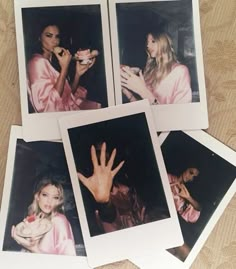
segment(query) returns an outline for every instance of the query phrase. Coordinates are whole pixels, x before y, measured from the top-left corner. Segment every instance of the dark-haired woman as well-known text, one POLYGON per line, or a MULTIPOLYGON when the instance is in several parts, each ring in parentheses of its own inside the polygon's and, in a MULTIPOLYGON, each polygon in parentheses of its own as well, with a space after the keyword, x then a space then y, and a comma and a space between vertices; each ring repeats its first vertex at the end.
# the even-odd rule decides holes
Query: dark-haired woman
POLYGON ((95 58, 91 53, 91 60, 86 64, 81 64, 78 60, 76 63, 74 78, 70 84, 68 80, 68 71, 72 56, 69 50, 59 47, 60 41, 60 31, 57 25, 47 25, 42 31, 39 38, 41 53, 34 53, 27 66, 28 86, 28 92, 30 100, 35 112, 51 112, 68 111, 86 109, 96 109, 102 107, 99 103, 87 100, 87 90, 83 87, 79 85, 81 76, 91 68, 95 62, 95 58), (58 72, 51 63, 54 54, 58 62, 60 69, 58 72))

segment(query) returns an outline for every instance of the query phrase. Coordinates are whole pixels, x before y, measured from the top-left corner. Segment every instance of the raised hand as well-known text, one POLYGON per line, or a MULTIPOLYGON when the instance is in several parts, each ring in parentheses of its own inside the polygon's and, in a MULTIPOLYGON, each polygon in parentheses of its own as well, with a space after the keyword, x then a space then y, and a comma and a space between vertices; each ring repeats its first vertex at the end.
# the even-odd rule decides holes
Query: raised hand
POLYGON ((86 64, 82 64, 78 61, 76 61, 76 74, 80 77, 92 67, 95 62, 95 58, 91 60, 92 62, 86 64))
MULTIPOLYGON (((81 64, 80 61, 76 61, 76 74, 79 76, 81 76, 91 68, 94 64, 96 60, 95 56, 96 57, 99 54, 97 50, 92 50, 94 51, 91 51, 89 59, 91 60, 86 64, 81 64)), ((78 56, 79 51, 77 52, 76 53, 74 57, 79 59, 79 54, 78 56)))
POLYGON ((184 184, 179 184, 179 186, 180 190, 178 194, 179 194, 179 196, 185 199, 189 199, 190 198, 190 194, 188 190, 187 189, 184 184))
POLYGON ((71 60, 72 56, 69 51, 69 50, 62 48, 61 49, 60 53, 59 50, 55 50, 53 51, 58 60, 59 64, 61 68, 61 69, 66 71, 67 70, 71 60))
POLYGON ((124 163, 124 161, 120 162, 112 171, 112 168, 116 154, 116 149, 113 149, 112 153, 106 165, 106 145, 105 141, 102 145, 101 149, 100 160, 100 164, 99 164, 94 145, 91 146, 91 157, 93 165, 93 175, 89 177, 86 177, 82 174, 78 172, 78 176, 79 180, 83 183, 92 194, 97 202, 100 203, 104 203, 109 202, 111 189, 113 183, 113 179, 118 172, 120 170, 124 163))
POLYGON ((121 85, 138 94, 142 97, 144 97, 147 90, 146 88, 146 84, 142 74, 142 71, 139 72, 139 76, 135 75, 130 69, 129 67, 123 67, 121 70, 121 85))

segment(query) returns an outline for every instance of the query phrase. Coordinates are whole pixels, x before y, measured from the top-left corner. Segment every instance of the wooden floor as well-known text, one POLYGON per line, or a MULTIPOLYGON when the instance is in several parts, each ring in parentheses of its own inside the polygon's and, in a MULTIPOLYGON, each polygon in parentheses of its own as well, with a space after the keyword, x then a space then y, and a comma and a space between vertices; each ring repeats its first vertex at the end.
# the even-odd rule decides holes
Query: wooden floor
MULTIPOLYGON (((207 132, 233 149, 236 149, 236 0, 200 0, 201 23, 205 74, 207 90, 210 125, 207 132)), ((18 73, 16 47, 16 42, 13 6, 13 0, 0 0, 0 79, 1 83, 0 106, 0 184, 0 196, 1 198, 3 186, 10 128, 14 124, 21 125, 21 120, 18 73)), ((236 268, 236 196, 234 196, 217 225, 192 265, 191 269, 224 269, 236 268)), ((118 264, 103 266, 98 268, 118 268, 125 269, 138 268, 127 261, 118 264)))

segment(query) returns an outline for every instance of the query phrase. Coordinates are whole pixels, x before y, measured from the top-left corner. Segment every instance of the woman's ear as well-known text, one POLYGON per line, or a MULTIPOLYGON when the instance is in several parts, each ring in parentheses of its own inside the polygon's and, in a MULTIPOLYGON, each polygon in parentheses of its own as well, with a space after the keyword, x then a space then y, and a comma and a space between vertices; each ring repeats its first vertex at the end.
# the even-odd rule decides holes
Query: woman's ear
POLYGON ((39 196, 37 192, 34 196, 34 198, 37 202, 39 200, 39 196))

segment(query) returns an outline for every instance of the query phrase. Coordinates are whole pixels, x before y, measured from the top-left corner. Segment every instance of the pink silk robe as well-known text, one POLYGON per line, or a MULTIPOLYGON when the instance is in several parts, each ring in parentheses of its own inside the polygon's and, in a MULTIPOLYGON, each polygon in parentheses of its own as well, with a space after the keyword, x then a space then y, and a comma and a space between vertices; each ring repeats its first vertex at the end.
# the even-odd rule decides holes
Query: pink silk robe
POLYGON ((74 237, 72 231, 71 226, 67 219, 65 215, 59 213, 55 213, 57 214, 52 218, 52 227, 50 231, 44 235, 40 242, 39 247, 41 253, 50 254, 71 255, 76 255, 74 237))
POLYGON ((195 223, 198 219, 200 215, 200 211, 197 211, 192 205, 187 203, 183 198, 178 195, 179 191, 179 188, 177 184, 178 183, 177 178, 176 176, 168 174, 169 181, 172 193, 174 200, 175 206, 177 211, 181 216, 182 218, 188 222, 193 223, 195 223))
MULTIPOLYGON (((67 80, 65 81, 64 90, 61 97, 58 92, 54 87, 55 84, 59 75, 59 72, 53 68, 49 61, 39 54, 34 54, 34 55, 28 64, 28 91, 31 102, 36 112, 51 112, 68 111, 75 110, 86 109, 86 105, 84 106, 83 102, 86 101, 87 90, 83 87, 79 86, 76 93, 72 94, 71 88, 67 80), (80 108, 81 105, 84 108, 80 108)), ((96 105, 98 103, 90 101, 97 109, 96 105)))
POLYGON ((190 82, 191 81, 190 76, 188 69, 185 65, 180 64, 176 64, 173 68, 171 72, 159 83, 155 89, 148 87, 149 89, 153 94, 156 98, 157 102, 157 104, 179 104, 188 103, 192 102, 192 94, 190 82))
POLYGON ((109 232, 116 231, 122 229, 132 227, 144 223, 144 218, 145 208, 142 202, 139 198, 136 191, 130 192, 130 189, 126 186, 121 184, 117 184, 115 192, 111 192, 110 198, 112 203, 116 209, 116 216, 115 220, 111 223, 105 222, 100 219, 98 211, 96 211, 96 216, 98 224, 104 232, 108 233, 109 232))

